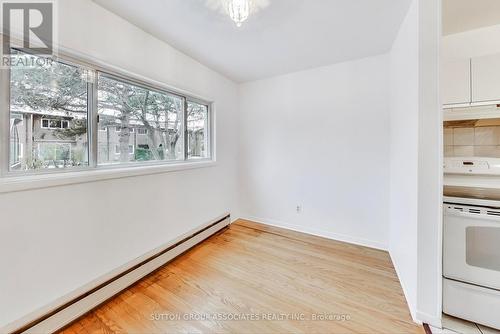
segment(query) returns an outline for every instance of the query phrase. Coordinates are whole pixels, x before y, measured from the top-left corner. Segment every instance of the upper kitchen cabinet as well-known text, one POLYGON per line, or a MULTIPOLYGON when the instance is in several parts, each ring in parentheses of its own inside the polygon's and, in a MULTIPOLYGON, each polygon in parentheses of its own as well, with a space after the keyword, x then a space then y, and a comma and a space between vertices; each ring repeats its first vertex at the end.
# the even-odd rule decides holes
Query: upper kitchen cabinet
POLYGON ((478 103, 490 101, 500 101, 500 54, 493 55, 485 56, 472 59, 472 101, 478 103))
POLYGON ((442 83, 441 87, 443 104, 448 105, 468 105, 471 101, 471 68, 470 59, 454 59, 452 60, 445 60, 442 64, 442 83))

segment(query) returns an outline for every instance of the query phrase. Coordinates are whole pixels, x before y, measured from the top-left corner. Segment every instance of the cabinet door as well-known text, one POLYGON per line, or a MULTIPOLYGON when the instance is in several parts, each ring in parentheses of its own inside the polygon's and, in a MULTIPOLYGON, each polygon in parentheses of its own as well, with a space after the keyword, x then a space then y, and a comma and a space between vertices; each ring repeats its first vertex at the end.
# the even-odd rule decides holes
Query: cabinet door
POLYGON ((441 81, 442 103, 446 105, 451 104, 467 104, 471 102, 471 94, 470 59, 462 59, 458 60, 447 60, 442 63, 442 77, 441 81))
POLYGON ((496 101, 500 101, 500 54, 496 54, 472 59, 472 98, 473 102, 496 101))

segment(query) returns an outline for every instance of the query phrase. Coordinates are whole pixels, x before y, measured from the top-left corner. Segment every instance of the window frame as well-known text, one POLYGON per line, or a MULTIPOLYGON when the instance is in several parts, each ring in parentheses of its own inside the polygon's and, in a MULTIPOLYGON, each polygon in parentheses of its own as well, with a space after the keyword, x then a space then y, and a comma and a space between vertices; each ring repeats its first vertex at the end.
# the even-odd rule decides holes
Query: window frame
POLYGON ((42 119, 41 117, 40 127, 41 129, 48 130, 54 130, 65 129, 69 128, 69 121, 64 119, 60 119, 43 117, 42 119), (61 126, 59 127, 51 127, 50 124, 51 121, 59 121, 61 122, 61 126), (43 122, 46 121, 48 122, 48 126, 47 127, 43 126, 43 122), (64 122, 68 125, 65 127, 63 126, 64 122))
MULTIPOLYGON (((196 168, 195 163, 202 167, 216 162, 215 148, 214 125, 213 121, 214 117, 215 103, 185 91, 174 88, 159 82, 104 63, 96 59, 90 59, 86 56, 65 54, 58 53, 57 56, 51 56, 52 60, 71 66, 75 66, 83 70, 89 71, 90 80, 87 81, 87 113, 88 165, 57 170, 52 169, 24 170, 19 171, 11 170, 10 161, 10 132, 9 123, 10 119, 11 69, 0 70, 0 90, 3 97, 0 101, 0 133, 4 133, 0 138, 0 185, 7 180, 16 178, 20 180, 24 178, 49 176, 55 179, 59 176, 63 177, 67 174, 75 174, 76 179, 79 173, 89 174, 97 171, 108 172, 116 171, 118 176, 128 173, 129 168, 135 169, 128 174, 138 174, 142 168, 147 175, 149 171, 155 171, 163 167, 167 170, 182 170, 184 164, 189 169, 196 168), (174 95, 184 100, 182 127, 184 138, 183 159, 159 161, 134 161, 126 163, 99 165, 97 159, 99 150, 98 143, 98 134, 100 130, 98 122, 98 82, 99 74, 120 81, 164 94, 174 95), (207 106, 208 114, 207 126, 208 158, 188 159, 187 144, 187 100, 207 106)), ((114 178, 110 172, 108 178, 114 178)))

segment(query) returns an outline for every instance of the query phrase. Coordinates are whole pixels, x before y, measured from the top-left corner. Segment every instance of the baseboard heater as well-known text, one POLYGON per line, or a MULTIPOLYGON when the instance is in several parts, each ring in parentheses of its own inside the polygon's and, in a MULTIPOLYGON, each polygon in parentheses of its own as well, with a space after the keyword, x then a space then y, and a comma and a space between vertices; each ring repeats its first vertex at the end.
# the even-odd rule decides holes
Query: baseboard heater
POLYGON ((12 324, 0 331, 14 334, 25 333, 52 333, 63 328, 95 308, 154 271, 171 261, 175 258, 232 223, 229 214, 222 217, 202 226, 182 236, 177 240, 165 246, 160 250, 142 260, 138 260, 138 263, 130 263, 128 268, 101 283, 87 291, 55 307, 51 310, 30 320, 26 320, 22 323, 12 324))

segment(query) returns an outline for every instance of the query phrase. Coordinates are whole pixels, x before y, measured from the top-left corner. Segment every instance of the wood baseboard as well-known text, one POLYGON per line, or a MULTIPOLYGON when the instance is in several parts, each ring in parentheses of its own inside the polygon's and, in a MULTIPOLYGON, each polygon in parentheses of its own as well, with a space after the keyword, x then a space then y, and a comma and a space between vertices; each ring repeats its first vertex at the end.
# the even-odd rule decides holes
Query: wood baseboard
POLYGON ((230 214, 225 216, 210 223, 204 225, 182 237, 181 239, 163 247, 163 249, 146 258, 138 263, 130 264, 129 268, 112 277, 83 293, 55 307, 49 311, 30 320, 24 320, 24 322, 12 324, 0 330, 2 332, 15 334, 24 333, 52 333, 66 326, 149 274, 153 272, 199 243, 231 224, 230 214))

